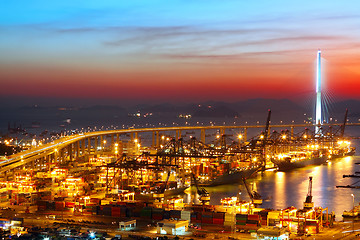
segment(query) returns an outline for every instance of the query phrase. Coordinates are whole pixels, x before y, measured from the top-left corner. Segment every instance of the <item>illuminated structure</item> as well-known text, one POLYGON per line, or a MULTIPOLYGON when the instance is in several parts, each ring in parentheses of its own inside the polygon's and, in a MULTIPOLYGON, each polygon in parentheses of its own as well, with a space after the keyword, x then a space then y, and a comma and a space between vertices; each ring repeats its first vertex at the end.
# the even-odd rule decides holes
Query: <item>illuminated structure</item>
MULTIPOLYGON (((317 65, 316 84, 316 107, 315 124, 321 124, 322 122, 322 114, 321 95, 321 52, 322 51, 318 50, 317 55, 317 65)), ((320 134, 320 126, 316 126, 315 132, 318 134, 320 134)))

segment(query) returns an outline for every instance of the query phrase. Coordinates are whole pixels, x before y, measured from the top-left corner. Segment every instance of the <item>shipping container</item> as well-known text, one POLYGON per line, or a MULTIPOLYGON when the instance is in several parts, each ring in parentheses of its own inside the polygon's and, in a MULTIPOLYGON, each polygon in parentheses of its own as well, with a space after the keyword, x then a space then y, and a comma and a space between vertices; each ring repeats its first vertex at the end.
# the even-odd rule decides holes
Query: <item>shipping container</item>
POLYGON ((170 210, 170 218, 179 219, 181 218, 181 211, 179 210, 170 210))
POLYGON ((147 207, 143 207, 145 208, 141 209, 140 213, 140 217, 148 219, 151 219, 152 215, 152 208, 147 207))
POLYGON ((213 224, 222 225, 224 225, 224 219, 221 219, 213 218, 213 224))
POLYGON ((164 219, 170 219, 170 211, 164 211, 164 219))
POLYGON ((55 202, 55 210, 58 211, 62 211, 65 207, 65 202, 55 202))
POLYGON ((224 219, 225 217, 225 213, 223 212, 214 212, 213 214, 213 218, 220 219, 224 219))

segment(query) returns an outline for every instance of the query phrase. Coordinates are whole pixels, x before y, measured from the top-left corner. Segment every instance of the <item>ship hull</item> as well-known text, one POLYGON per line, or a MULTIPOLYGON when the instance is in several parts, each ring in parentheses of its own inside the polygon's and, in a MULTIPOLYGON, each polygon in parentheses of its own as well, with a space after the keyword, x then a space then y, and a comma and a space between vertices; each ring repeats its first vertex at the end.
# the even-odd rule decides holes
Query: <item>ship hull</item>
POLYGON ((279 161, 273 160, 273 163, 277 166, 279 171, 289 171, 293 169, 300 168, 313 165, 319 165, 324 164, 327 160, 328 159, 326 156, 322 156, 320 157, 309 158, 302 160, 298 161, 280 160, 279 161))
POLYGON ((242 178, 250 178, 262 167, 254 167, 243 170, 234 172, 235 173, 225 174, 220 176, 210 181, 204 182, 199 183, 200 186, 214 186, 231 184, 238 183, 242 182, 242 178))
MULTIPOLYGON (((185 186, 187 187, 180 187, 173 189, 170 190, 168 189, 164 191, 164 196, 167 197, 179 195, 183 193, 189 187, 185 186)), ((148 193, 150 194, 136 194, 135 197, 136 200, 149 200, 154 198, 152 193, 148 193)))
POLYGON ((330 159, 333 160, 335 159, 344 157, 349 156, 353 156, 355 153, 355 149, 351 149, 351 150, 347 152, 343 152, 338 154, 335 154, 331 155, 330 159))

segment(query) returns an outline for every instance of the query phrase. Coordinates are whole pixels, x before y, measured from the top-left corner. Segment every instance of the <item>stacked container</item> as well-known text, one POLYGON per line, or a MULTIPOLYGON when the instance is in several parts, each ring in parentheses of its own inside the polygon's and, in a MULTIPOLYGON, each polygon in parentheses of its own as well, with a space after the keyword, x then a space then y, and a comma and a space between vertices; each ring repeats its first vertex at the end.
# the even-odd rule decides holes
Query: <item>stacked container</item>
POLYGON ((46 204, 46 209, 49 210, 55 210, 56 206, 55 207, 55 202, 51 201, 47 201, 46 204))
POLYGON ((124 205, 120 205, 120 217, 126 217, 127 207, 124 205))
POLYGON ((233 225, 235 222, 235 215, 230 213, 225 213, 224 216, 224 226, 233 226, 233 225))
POLYGON ((153 209, 152 210, 152 219, 155 220, 163 220, 164 210, 162 209, 155 208, 153 209))
POLYGON ((46 209, 46 201, 39 201, 37 202, 38 208, 38 210, 41 211, 45 211, 46 209))
POLYGON ((181 218, 181 211, 179 210, 170 210, 170 218, 179 219, 181 218))
POLYGON ((63 211, 65 207, 65 203, 63 202, 55 202, 55 210, 58 211, 63 211))
POLYGON ((121 208, 118 206, 112 206, 111 209, 111 216, 114 217, 120 217, 121 215, 121 208))
POLYGON ((103 215, 106 216, 111 216, 112 214, 112 206, 110 205, 107 205, 103 206, 103 215))
POLYGON ((181 211, 181 218, 182 220, 186 220, 190 222, 191 222, 191 212, 189 211, 181 211))
POLYGON ((213 224, 213 213, 211 212, 203 212, 202 215, 202 223, 211 224, 213 224))
POLYGON ((152 217, 152 208, 150 207, 145 207, 141 209, 140 213, 140 217, 146 219, 151 219, 152 217))
POLYGON ((247 221, 247 214, 236 214, 236 225, 239 226, 245 226, 247 221))
POLYGON ((7 202, 9 199, 9 192, 7 191, 3 191, 5 192, 1 192, 0 195, 0 202, 7 202))
POLYGON ((83 214, 90 215, 92 214, 93 206, 90 206, 86 205, 88 206, 83 206, 83 214))
POLYGON ((191 223, 196 223, 197 221, 197 213, 196 212, 192 212, 190 216, 191 219, 191 223))
POLYGON ((247 227, 252 228, 256 228, 260 226, 260 216, 256 214, 257 215, 251 215, 249 214, 247 218, 246 225, 247 227))
POLYGON ((213 213, 213 224, 221 225, 225 225, 224 224, 225 213, 223 212, 217 212, 213 213))
POLYGON ((170 211, 164 211, 164 219, 170 219, 170 211))
POLYGON ((280 211, 272 211, 268 212, 268 226, 276 226, 280 224, 280 211))
POLYGON ((260 217, 260 225, 263 226, 267 226, 267 219, 269 211, 264 210, 259 212, 258 213, 260 217))

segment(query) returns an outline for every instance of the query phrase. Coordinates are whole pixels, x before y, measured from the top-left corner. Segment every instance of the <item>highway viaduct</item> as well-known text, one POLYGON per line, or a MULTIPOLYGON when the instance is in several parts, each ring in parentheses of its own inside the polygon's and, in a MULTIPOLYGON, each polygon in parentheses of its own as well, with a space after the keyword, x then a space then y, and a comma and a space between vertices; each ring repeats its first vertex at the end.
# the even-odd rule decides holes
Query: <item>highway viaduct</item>
MULTIPOLYGON (((225 134, 227 129, 239 129, 242 133, 242 141, 247 141, 247 130, 257 128, 264 129, 266 125, 240 125, 236 126, 191 126, 173 127, 128 129, 100 131, 81 133, 62 137, 52 142, 12 155, 6 160, 0 162, 0 174, 6 175, 11 174, 13 169, 22 168, 28 168, 35 169, 38 164, 42 166, 48 163, 62 162, 65 156, 66 155, 71 161, 90 152, 93 148, 96 155, 98 147, 102 148, 104 143, 104 138, 109 137, 111 138, 111 147, 116 143, 120 144, 120 135, 126 134, 130 134, 130 142, 134 142, 138 138, 138 134, 147 132, 152 134, 152 147, 156 147, 160 146, 161 133, 166 133, 173 136, 176 139, 182 137, 182 131, 200 131, 200 141, 205 143, 206 133, 205 135, 206 130, 218 130, 220 134, 225 134)), ((295 128, 314 128, 316 125, 309 123, 302 124, 288 124, 270 125, 272 129, 277 128, 290 129, 291 136, 293 136, 295 128)), ((322 127, 329 126, 340 126, 340 123, 330 124, 321 124, 322 127)), ((347 126, 360 126, 360 123, 347 123, 347 126)))

